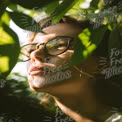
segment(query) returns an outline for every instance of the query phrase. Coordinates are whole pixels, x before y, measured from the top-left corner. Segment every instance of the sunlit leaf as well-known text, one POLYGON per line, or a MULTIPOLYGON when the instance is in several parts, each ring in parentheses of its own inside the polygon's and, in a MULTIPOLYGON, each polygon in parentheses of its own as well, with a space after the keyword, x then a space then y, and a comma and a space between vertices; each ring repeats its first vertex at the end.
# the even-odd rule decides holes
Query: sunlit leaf
POLYGON ((59 4, 59 1, 55 1, 51 3, 46 5, 46 7, 45 5, 43 10, 50 16, 51 13, 52 15, 52 13, 56 8, 59 4))
POLYGON ((40 32, 41 30, 41 28, 37 22, 31 17, 22 13, 18 12, 8 12, 10 16, 15 23, 17 25, 21 28, 25 30, 27 30, 35 32, 40 32))
POLYGON ((84 0, 79 0, 78 3, 77 1, 75 5, 74 3, 74 5, 70 10, 69 8, 68 15, 69 15, 73 17, 74 18, 78 19, 81 18, 79 19, 83 18, 81 19, 85 18, 83 17, 84 13, 84 9, 81 9, 81 5, 86 1, 84 0), (82 14, 82 18, 81 16, 82 14))
POLYGON ((2 25, 2 21, 3 22, 8 25, 9 25, 10 19, 10 18, 7 12, 4 12, 1 18, 0 22, 2 25))
POLYGON ((96 28, 94 29, 93 27, 85 29, 79 34, 79 39, 80 39, 76 45, 75 50, 75 52, 73 56, 72 57, 71 63, 70 64, 72 65, 77 64, 75 65, 79 64, 89 57, 92 53, 97 47, 103 38, 104 35, 107 29, 106 26, 102 26, 98 28, 96 28))
POLYGON ((0 25, 0 77, 6 77, 10 72, 16 63, 18 58, 19 52, 19 43, 17 35, 4 23, 3 22, 1 27, 0 25))
POLYGON ((73 5, 79 1, 80 0, 64 0, 54 11, 52 14, 53 17, 54 15, 52 22, 55 23, 59 21, 65 14, 69 9, 73 7, 73 5))
POLYGON ((0 65, 1 63, 0 68, 0 72, 2 72, 0 73, 5 72, 9 70, 9 64, 8 66, 9 62, 9 58, 7 56, 3 56, 1 57, 0 55, 0 65))
POLYGON ((14 41, 12 37, 6 32, 4 30, 1 26, 0 29, 0 45, 9 44, 14 44, 14 41))

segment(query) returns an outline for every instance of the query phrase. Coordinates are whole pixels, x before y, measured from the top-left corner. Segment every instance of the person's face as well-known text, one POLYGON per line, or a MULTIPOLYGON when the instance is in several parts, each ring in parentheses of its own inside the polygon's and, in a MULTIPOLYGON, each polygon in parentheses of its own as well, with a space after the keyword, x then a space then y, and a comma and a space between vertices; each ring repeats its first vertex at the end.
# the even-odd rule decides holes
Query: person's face
MULTIPOLYGON (((65 68, 69 62, 74 52, 73 48, 71 48, 74 44, 76 41, 77 34, 81 32, 81 29, 77 28, 76 29, 74 25, 72 25, 65 23, 58 23, 60 24, 53 25, 48 27, 42 30, 47 34, 41 33, 36 34, 36 35, 32 43, 39 43, 37 44, 47 43, 51 40, 56 38, 57 37, 61 36, 65 36, 73 38, 71 44, 70 44, 68 49, 63 53, 58 55, 49 55, 44 49, 44 45, 40 45, 38 49, 34 50, 30 53, 30 60, 29 60, 27 65, 28 73, 28 78, 30 87, 35 90, 47 87, 53 84, 58 84, 59 82, 63 82, 71 78, 71 71, 67 68, 65 68), (61 78, 60 74, 65 78, 61 78), (65 69, 62 71, 61 73, 61 69, 65 69)), ((62 46, 57 49, 61 50, 65 48, 65 47, 62 47, 62 46)), ((64 45, 63 38, 60 43, 62 45, 64 45)), ((55 53, 59 52, 58 51, 55 50, 55 53)))

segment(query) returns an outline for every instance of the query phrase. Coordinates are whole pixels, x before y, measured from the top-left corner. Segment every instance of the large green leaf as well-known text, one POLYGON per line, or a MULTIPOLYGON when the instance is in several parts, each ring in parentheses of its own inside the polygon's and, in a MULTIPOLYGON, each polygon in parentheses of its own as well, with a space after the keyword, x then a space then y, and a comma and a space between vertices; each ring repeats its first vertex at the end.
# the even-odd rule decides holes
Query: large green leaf
POLYGON ((79 1, 80 0, 64 0, 54 11, 52 14, 53 19, 52 20, 53 23, 55 23, 59 21, 65 14, 69 9, 73 7, 73 5, 79 1))
POLYGON ((79 35, 79 40, 77 44, 76 44, 74 56, 73 54, 72 59, 70 64, 73 65, 77 65, 79 64, 89 57, 91 54, 97 47, 103 38, 104 35, 107 29, 107 27, 106 26, 102 26, 98 28, 94 28, 92 27, 84 29, 79 35))
POLYGON ((43 7, 48 4, 54 1, 58 1, 56 0, 9 0, 13 3, 15 3, 20 5, 26 8, 33 9, 31 8, 39 7, 43 7))
POLYGON ((8 12, 11 18, 15 23, 17 25, 21 28, 25 30, 27 30, 35 32, 41 32, 41 28, 37 22, 31 17, 22 13, 18 12, 8 12))
POLYGON ((19 5, 15 4, 9 4, 7 7, 14 11, 18 11, 18 7, 17 6, 19 5))
POLYGON ((50 16, 59 4, 59 1, 53 1, 55 2, 50 2, 52 3, 45 5, 47 6, 44 6, 43 10, 50 16))
POLYGON ((9 26, 4 23, 3 22, 1 27, 0 25, 0 77, 1 77, 5 78, 10 72, 16 63, 18 58, 19 52, 19 43, 17 35, 8 27, 9 26))
POLYGON ((1 17, 4 12, 6 8, 9 4, 9 0, 1 0, 0 3, 0 19, 1 17))

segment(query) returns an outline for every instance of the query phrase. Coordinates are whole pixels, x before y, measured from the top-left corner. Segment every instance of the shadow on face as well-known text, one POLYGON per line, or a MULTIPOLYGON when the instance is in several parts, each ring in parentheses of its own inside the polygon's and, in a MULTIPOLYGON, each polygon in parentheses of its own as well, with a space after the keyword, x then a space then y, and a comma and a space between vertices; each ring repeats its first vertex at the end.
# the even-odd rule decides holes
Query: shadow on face
MULTIPOLYGON (((40 90, 46 88, 46 90, 49 86, 53 87, 53 83, 55 87, 61 84, 65 84, 66 80, 67 81, 69 82, 69 78, 72 82, 72 79, 71 78, 73 73, 72 70, 67 67, 68 64, 74 52, 73 47, 77 40, 76 39, 77 35, 83 30, 78 27, 77 28, 73 25, 66 23, 58 23, 58 24, 47 27, 42 30, 46 33, 37 33, 34 37, 32 42, 30 43, 46 44, 46 45, 40 45, 38 49, 32 49, 31 53, 30 54, 30 61, 28 61, 28 78, 30 87, 35 90, 37 89, 40 90), (52 52, 56 54, 57 52, 65 49, 66 42, 66 38, 72 38, 72 42, 70 43, 68 48, 62 53, 57 55, 49 55, 49 44, 51 42, 52 46, 51 44, 50 47, 51 49, 53 44, 53 47, 52 52), (57 47, 57 40, 55 40, 59 37, 66 37, 61 39, 60 39, 58 43, 58 47, 57 47), (46 47, 46 51, 45 48, 45 46, 46 47), (58 50, 54 50, 56 49, 55 48, 58 50), (48 53, 47 52, 48 49, 48 53)), ((74 78, 73 79, 74 81, 74 78)))

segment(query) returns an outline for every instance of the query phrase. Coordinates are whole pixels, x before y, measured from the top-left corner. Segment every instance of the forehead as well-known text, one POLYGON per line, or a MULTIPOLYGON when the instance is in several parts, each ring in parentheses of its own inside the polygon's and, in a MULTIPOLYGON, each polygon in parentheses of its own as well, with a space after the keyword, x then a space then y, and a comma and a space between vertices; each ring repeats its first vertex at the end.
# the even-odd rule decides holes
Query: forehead
POLYGON ((55 34, 57 36, 62 36, 60 35, 75 37, 81 32, 81 28, 77 26, 71 24, 65 23, 58 23, 58 24, 47 27, 42 30, 47 34, 55 34))
POLYGON ((31 42, 39 42, 37 41, 41 42, 45 42, 56 37, 57 36, 66 36, 73 37, 77 37, 77 35, 83 30, 79 27, 71 24, 65 23, 57 23, 59 24, 49 26, 43 29, 43 30, 45 33, 46 34, 42 33, 37 33, 33 35, 35 36, 31 36, 33 37, 28 41, 31 42))

